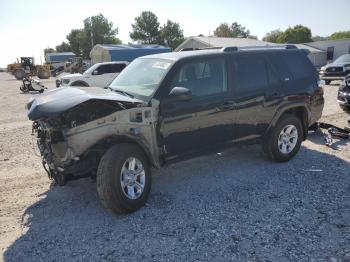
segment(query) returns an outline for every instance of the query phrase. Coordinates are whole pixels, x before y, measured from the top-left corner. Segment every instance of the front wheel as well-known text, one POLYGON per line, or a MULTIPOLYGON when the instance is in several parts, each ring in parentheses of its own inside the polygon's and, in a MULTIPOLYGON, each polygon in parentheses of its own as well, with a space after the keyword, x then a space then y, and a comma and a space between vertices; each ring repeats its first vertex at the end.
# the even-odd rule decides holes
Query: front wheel
POLYGON ((280 119, 276 125, 267 135, 264 140, 263 144, 263 148, 265 152, 269 158, 278 162, 284 162, 288 161, 294 157, 300 148, 303 136, 303 130, 301 122, 296 116, 287 114, 280 119))
POLYGON ((132 144, 117 144, 109 149, 103 156, 98 167, 96 180, 97 184, 97 190, 102 203, 104 207, 118 213, 129 213, 137 210, 143 206, 146 202, 151 188, 151 173, 148 161, 141 150, 136 146, 132 144))

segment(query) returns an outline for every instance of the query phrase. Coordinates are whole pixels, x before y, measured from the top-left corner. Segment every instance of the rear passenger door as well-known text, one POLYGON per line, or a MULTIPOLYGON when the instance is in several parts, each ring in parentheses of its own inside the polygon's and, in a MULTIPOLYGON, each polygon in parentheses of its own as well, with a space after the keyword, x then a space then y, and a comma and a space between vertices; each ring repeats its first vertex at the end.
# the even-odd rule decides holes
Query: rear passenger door
POLYGON ((273 117, 276 100, 280 100, 279 86, 279 82, 267 58, 264 54, 236 54, 232 56, 231 63, 233 90, 233 94, 235 105, 235 121, 233 127, 233 132, 234 140, 252 139, 260 137, 266 129, 273 117))

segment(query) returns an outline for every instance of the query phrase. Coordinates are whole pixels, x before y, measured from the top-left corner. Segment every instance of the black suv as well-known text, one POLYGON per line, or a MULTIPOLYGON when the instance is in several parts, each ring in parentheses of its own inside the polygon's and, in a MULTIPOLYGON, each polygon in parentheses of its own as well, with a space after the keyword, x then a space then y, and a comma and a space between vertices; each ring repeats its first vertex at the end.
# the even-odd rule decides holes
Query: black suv
POLYGON ((343 80, 349 73, 350 75, 350 54, 346 54, 339 57, 333 62, 322 67, 320 71, 321 79, 324 80, 327 85, 331 83, 332 80, 343 80))
POLYGON ((297 49, 292 45, 285 48, 251 48, 239 49, 235 47, 212 50, 177 52, 147 56, 135 60, 113 81, 108 89, 95 88, 91 87, 79 88, 70 87, 57 89, 35 97, 28 103, 28 117, 32 120, 45 169, 56 182, 63 185, 70 176, 83 176, 87 174, 96 176, 98 193, 104 206, 116 212, 132 212, 144 205, 150 192, 151 184, 151 167, 159 167, 170 162, 191 157, 212 149, 216 150, 233 142, 252 140, 260 140, 268 157, 276 161, 282 162, 290 160, 299 151, 302 141, 306 139, 308 128, 318 120, 321 116, 324 103, 323 90, 318 84, 318 74, 308 58, 306 51, 297 49))

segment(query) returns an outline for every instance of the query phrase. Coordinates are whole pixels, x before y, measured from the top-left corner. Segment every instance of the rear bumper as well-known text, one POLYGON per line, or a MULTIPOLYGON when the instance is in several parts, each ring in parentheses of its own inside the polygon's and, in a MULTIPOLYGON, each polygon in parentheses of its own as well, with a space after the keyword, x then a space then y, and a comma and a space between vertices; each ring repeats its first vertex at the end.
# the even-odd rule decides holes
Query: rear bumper
POLYGON ((322 81, 323 80, 343 80, 345 79, 345 75, 343 76, 322 76, 320 77, 322 81))

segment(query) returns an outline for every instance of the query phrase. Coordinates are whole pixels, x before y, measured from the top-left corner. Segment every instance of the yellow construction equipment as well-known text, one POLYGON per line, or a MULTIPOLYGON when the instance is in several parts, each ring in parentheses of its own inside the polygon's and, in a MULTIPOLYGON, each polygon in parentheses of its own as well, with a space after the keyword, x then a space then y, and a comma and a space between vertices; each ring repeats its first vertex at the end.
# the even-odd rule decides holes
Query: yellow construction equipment
POLYGON ((15 63, 7 65, 7 71, 13 74, 17 80, 21 80, 25 77, 29 75, 32 76, 37 76, 41 79, 48 79, 51 75, 50 69, 50 65, 49 64, 39 65, 35 65, 34 58, 32 57, 21 57, 19 62, 18 58, 16 63, 15 63))

